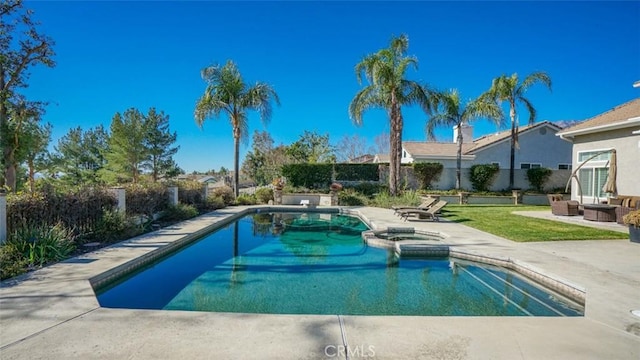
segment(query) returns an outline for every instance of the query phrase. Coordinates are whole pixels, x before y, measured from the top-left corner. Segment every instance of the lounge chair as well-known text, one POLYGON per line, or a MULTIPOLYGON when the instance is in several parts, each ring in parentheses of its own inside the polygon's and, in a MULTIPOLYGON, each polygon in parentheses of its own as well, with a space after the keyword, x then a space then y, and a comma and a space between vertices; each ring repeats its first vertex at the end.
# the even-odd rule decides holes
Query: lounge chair
POLYGON ((394 209, 394 214, 399 215, 400 212, 406 210, 425 210, 425 211, 429 209, 429 207, 436 203, 438 199, 437 198, 427 197, 428 198, 423 198, 423 199, 422 203, 417 206, 392 206, 393 211, 394 209))
POLYGON ((409 210, 399 211, 399 216, 405 221, 407 221, 408 217, 413 215, 417 215, 421 219, 429 219, 435 221, 439 221, 439 217, 438 214, 442 208, 446 206, 447 202, 443 200, 439 200, 436 204, 432 206, 427 210, 413 209, 409 210))
POLYGON ((553 215, 570 216, 575 216, 579 215, 579 202, 571 200, 563 200, 563 196, 558 194, 548 194, 547 196, 550 204, 553 215))

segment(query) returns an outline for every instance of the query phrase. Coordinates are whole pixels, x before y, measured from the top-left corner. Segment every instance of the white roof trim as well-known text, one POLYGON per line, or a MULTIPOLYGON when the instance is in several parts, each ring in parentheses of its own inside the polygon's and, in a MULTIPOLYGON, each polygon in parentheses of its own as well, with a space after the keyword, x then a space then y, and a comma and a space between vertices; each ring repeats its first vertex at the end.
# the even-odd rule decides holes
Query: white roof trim
POLYGON ((557 133, 556 136, 559 136, 564 139, 571 137, 574 137, 578 135, 582 135, 600 132, 625 128, 630 127, 636 125, 640 125, 640 117, 633 117, 621 122, 585 128, 572 131, 562 132, 557 133))

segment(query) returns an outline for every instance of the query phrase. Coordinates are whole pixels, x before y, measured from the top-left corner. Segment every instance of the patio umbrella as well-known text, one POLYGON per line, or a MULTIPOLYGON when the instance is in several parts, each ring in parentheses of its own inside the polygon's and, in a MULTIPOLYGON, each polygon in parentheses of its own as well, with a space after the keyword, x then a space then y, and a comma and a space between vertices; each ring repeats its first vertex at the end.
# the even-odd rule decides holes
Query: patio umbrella
POLYGON ((606 182, 603 187, 603 192, 614 194, 618 193, 617 192, 616 178, 617 168, 617 162, 616 149, 612 150, 609 166, 608 176, 606 182))

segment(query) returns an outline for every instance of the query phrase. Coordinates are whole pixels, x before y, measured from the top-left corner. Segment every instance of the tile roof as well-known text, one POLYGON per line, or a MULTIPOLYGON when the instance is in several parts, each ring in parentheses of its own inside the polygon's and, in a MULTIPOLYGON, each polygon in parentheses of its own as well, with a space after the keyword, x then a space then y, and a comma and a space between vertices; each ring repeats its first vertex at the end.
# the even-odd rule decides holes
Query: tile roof
POLYGON ((581 122, 575 125, 562 130, 559 134, 580 130, 584 130, 590 128, 621 123, 635 117, 640 117, 640 97, 613 108, 603 113, 581 122))
MULTIPOLYGON (((423 156, 427 155, 432 156, 456 156, 457 152, 457 144, 452 142, 448 143, 436 142, 411 142, 403 142, 403 148, 409 153, 414 156, 423 156)), ((475 146, 473 143, 463 143, 463 154, 475 146)))
POLYGON ((388 163, 390 162, 390 158, 389 154, 376 154, 374 158, 374 161, 378 160, 376 161, 379 163, 388 163))

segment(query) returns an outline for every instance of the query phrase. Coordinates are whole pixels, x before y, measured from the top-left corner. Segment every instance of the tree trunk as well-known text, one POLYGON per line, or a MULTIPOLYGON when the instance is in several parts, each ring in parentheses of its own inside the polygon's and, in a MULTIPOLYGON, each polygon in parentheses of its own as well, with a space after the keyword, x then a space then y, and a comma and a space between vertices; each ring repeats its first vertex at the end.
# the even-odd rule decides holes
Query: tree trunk
POLYGON ((4 97, 3 95, 0 99, 0 134, 1 140, 5 145, 2 152, 3 162, 3 177, 0 178, 0 187, 7 185, 10 191, 15 191, 16 185, 16 170, 14 165, 15 161, 14 156, 14 147, 9 144, 6 138, 8 135, 8 115, 4 97))
POLYGON ((390 147, 389 186, 390 196, 397 196, 399 192, 400 175, 402 150, 402 116, 400 112, 399 107, 396 103, 394 94, 392 94, 391 108, 389 114, 391 123, 390 125, 391 129, 390 134, 390 147))
POLYGON ((396 158, 395 171, 397 175, 396 178, 396 195, 399 195, 402 189, 400 187, 402 179, 401 163, 402 153, 402 140, 403 122, 403 118, 398 104, 396 116, 398 120, 396 122, 396 128, 395 130, 397 134, 396 139, 396 151, 395 156, 396 158))
POLYGON ((509 182, 509 190, 513 189, 514 185, 514 177, 515 155, 515 146, 517 133, 516 120, 515 122, 516 116, 515 103, 512 103, 510 106, 511 127, 510 156, 509 182))
POLYGON ((458 146, 457 151, 456 176, 456 183, 455 187, 458 191, 461 187, 461 163, 462 147, 463 141, 462 128, 462 124, 459 124, 458 127, 457 142, 458 146))
POLYGON ((35 190, 35 168, 34 163, 32 159, 29 159, 28 161, 29 173, 29 179, 30 191, 32 194, 35 190))
POLYGON ((234 190, 235 198, 237 199, 239 192, 239 155, 240 133, 240 128, 234 128, 234 190))

